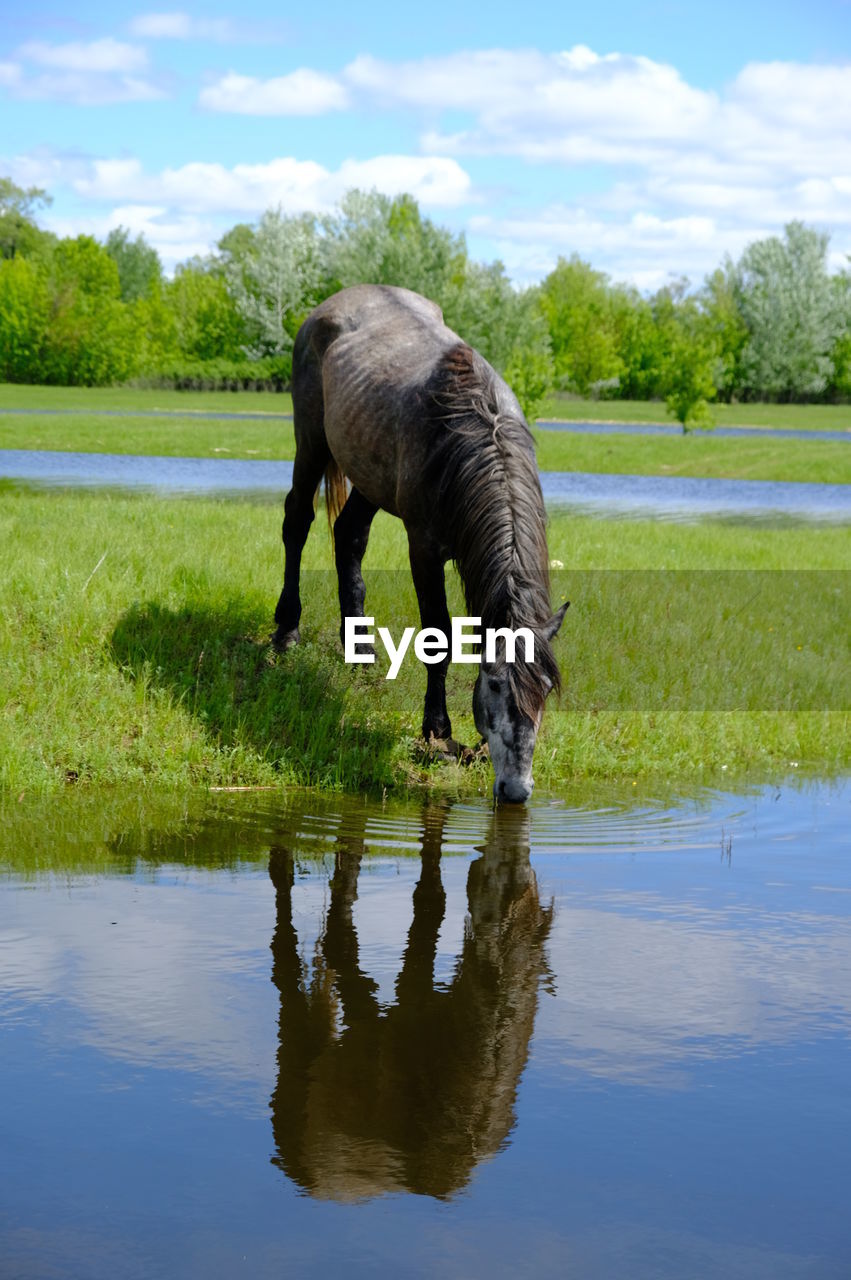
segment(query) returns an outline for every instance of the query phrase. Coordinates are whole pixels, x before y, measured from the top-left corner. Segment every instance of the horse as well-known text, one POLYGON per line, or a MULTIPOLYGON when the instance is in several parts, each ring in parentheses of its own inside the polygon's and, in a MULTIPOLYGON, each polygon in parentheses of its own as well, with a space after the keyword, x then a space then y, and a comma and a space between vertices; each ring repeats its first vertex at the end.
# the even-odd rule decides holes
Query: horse
MULTIPOLYGON (((439 306, 414 292, 391 286, 355 285, 326 298, 304 321, 294 343, 292 381, 296 454, 282 531, 285 554, 284 584, 275 612, 274 646, 283 651, 299 641, 301 553, 314 516, 316 492, 324 475, 327 512, 333 531, 343 638, 345 617, 363 617, 365 591, 361 568, 372 521, 379 507, 403 520, 422 626, 450 634, 443 568, 452 559, 462 580, 469 613, 487 628, 531 629, 535 659, 508 661, 504 642, 490 661, 481 661, 473 695, 474 720, 494 764, 494 801, 525 802, 533 791, 532 758, 546 698, 559 684, 559 671, 551 645, 568 605, 551 614, 545 513, 532 436, 515 395, 483 357, 446 326, 439 306)), ((445 690, 448 656, 428 666, 422 730, 425 741, 452 740, 445 690)))
POLYGON ((497 809, 466 878, 468 915, 461 949, 450 981, 437 981, 435 969, 447 898, 440 873, 448 806, 425 806, 419 821, 421 872, 413 892, 412 917, 392 999, 381 1002, 374 979, 360 966, 360 939, 353 912, 366 844, 365 819, 337 835, 327 908, 315 946, 307 959, 296 931, 300 826, 270 849, 269 872, 276 896, 276 925, 272 943, 272 980, 280 995, 276 1084, 270 1102, 275 1151, 272 1162, 313 1198, 352 1202, 390 1193, 409 1192, 447 1200, 468 1185, 477 1166, 503 1149, 514 1126, 517 1088, 528 1058, 540 987, 549 972, 547 946, 554 913, 552 903, 542 903, 530 858, 529 811, 518 807, 497 809))

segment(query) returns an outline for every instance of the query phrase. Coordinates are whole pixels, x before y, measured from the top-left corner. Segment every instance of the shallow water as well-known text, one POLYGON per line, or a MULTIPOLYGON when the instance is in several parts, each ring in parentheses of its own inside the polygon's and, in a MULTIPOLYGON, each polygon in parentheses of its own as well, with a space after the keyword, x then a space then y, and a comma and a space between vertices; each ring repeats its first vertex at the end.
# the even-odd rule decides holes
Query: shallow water
MULTIPOLYGON (((841 522, 851 521, 851 486, 839 484, 712 479, 561 472, 542 472, 541 483, 545 499, 550 505, 603 515, 658 516, 674 520, 710 516, 762 518, 778 517, 841 522)), ((292 462, 281 461, 193 458, 19 450, 0 450, 0 476, 50 486, 104 486, 179 494, 273 494, 280 498, 292 483, 292 462)))
POLYGON ((706 792, 685 800, 604 787, 494 815, 485 803, 394 805, 278 794, 100 798, 76 792, 48 804, 9 803, 0 814, 0 990, 3 1159, 0 1163, 0 1273, 21 1277, 429 1276, 846 1277, 851 1269, 851 1091, 851 782, 767 786, 742 795, 706 792))

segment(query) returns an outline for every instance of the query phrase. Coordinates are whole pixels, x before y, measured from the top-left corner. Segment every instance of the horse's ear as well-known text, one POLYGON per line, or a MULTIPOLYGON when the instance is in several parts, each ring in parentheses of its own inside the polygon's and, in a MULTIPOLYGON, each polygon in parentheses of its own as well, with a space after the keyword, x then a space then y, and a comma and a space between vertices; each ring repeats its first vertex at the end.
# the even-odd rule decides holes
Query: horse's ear
POLYGON ((559 631, 566 612, 569 606, 569 602, 565 602, 548 621, 543 628, 543 635, 547 641, 551 641, 559 631))

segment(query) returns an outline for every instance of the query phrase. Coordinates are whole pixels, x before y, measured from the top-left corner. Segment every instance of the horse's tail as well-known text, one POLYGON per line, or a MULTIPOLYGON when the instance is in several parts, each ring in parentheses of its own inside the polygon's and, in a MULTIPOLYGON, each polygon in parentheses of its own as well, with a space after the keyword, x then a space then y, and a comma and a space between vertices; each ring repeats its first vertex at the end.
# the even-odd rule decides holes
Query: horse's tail
POLYGON ((348 496, 348 490, 345 476, 334 459, 332 458, 326 468, 324 477, 326 510, 330 529, 333 536, 333 528, 335 520, 342 510, 348 496))

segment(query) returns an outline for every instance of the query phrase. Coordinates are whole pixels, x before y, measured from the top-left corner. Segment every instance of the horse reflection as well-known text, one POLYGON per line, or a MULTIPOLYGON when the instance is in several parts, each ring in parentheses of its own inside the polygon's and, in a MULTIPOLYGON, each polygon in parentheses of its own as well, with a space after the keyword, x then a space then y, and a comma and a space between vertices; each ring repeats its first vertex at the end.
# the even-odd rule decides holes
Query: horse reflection
POLYGON ((468 916, 462 950, 449 986, 434 986, 434 967, 446 900, 439 869, 446 809, 426 809, 423 815, 421 873, 413 894, 413 916, 392 1005, 382 1008, 376 996, 377 984, 361 970, 352 913, 364 844, 362 836, 338 841, 326 920, 311 971, 300 957, 292 916, 293 852, 280 846, 271 850, 270 873, 276 889, 277 926, 272 945, 274 982, 280 993, 278 1077, 271 1105, 277 1165, 302 1188, 317 1197, 350 1200, 403 1190, 445 1199, 467 1183, 476 1164, 502 1147, 513 1125, 516 1088, 527 1057, 541 978, 546 971, 545 945, 553 908, 541 906, 530 860, 527 812, 497 810, 480 857, 471 864, 467 880, 468 916))

